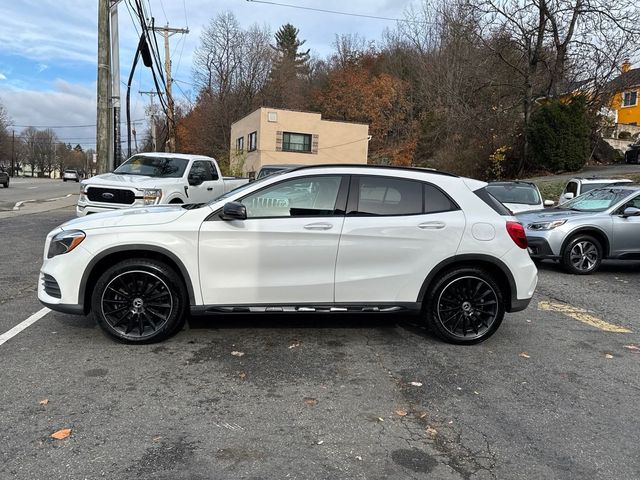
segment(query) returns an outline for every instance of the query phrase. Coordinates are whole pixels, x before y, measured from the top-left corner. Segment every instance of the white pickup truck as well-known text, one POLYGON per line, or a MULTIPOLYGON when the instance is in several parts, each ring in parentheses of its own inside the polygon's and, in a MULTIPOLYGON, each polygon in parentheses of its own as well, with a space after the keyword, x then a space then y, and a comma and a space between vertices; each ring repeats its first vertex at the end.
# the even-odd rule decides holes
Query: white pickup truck
POLYGON ((137 207, 160 204, 201 203, 208 202, 242 185, 248 183, 248 179, 223 177, 216 161, 210 157, 197 155, 153 152, 136 154, 118 167, 114 172, 95 176, 82 182, 80 195, 76 210, 78 216, 124 208, 137 207))

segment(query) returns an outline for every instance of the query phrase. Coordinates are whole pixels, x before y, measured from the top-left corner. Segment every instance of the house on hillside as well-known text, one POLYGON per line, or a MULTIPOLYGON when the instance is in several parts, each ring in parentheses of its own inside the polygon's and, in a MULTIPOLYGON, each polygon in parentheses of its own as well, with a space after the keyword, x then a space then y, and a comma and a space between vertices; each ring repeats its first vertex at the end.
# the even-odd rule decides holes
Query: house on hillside
POLYGON ((233 171, 254 178, 258 171, 263 165, 278 164, 334 164, 338 163, 353 164, 367 164, 369 134, 367 124, 324 120, 319 113, 261 107, 231 125, 230 152, 230 164, 233 171))
POLYGON ((640 106, 639 102, 640 94, 640 68, 631 69, 631 64, 626 60, 621 67, 621 74, 608 83, 608 87, 609 91, 614 92, 612 104, 612 108, 615 112, 616 116, 616 124, 623 126, 633 126, 640 127, 640 106))

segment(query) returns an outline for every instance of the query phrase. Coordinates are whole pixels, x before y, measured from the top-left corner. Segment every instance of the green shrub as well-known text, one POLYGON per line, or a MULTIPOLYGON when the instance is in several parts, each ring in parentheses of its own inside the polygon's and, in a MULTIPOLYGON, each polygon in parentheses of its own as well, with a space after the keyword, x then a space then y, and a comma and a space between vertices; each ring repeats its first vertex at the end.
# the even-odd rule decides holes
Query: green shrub
POLYGON ((577 97, 566 103, 556 100, 552 100, 542 105, 532 114, 529 127, 526 134, 529 144, 528 163, 534 170, 543 169, 553 171, 574 171, 580 169, 588 159, 590 152, 590 125, 584 98, 577 97))

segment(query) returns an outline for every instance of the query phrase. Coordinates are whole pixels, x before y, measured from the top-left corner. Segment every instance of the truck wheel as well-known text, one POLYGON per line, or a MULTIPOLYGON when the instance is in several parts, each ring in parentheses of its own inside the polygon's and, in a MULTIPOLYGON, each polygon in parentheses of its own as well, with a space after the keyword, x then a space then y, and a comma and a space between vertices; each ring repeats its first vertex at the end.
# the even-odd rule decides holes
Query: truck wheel
POLYGON ((184 202, 180 199, 174 199, 170 201, 169 204, 183 204, 184 202))
POLYGON ((502 290, 491 274, 480 268, 469 268, 465 267, 454 269, 444 273, 429 290, 425 299, 426 304, 425 313, 428 327, 444 340, 449 343, 470 345, 484 341, 496 332, 503 319, 505 311, 502 290))
POLYGON ((92 308, 98 324, 108 336, 125 343, 141 344, 162 341, 178 331, 186 321, 186 310, 188 303, 185 286, 180 276, 170 267, 163 262, 149 259, 131 259, 120 262, 108 269, 99 277, 92 295, 92 308))

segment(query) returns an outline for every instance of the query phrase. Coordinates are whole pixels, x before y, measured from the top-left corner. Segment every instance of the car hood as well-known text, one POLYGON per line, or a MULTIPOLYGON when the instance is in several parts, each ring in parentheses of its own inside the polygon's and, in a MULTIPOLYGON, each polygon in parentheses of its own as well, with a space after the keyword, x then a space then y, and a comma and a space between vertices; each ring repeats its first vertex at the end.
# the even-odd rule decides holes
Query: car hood
POLYGON ((125 186, 137 188, 153 188, 156 186, 160 186, 178 183, 182 178, 162 178, 139 175, 133 175, 110 173, 98 175, 84 181, 83 180, 83 185, 90 186, 114 186, 121 187, 125 186))
POLYGON ((89 215, 71 220, 60 226, 65 230, 87 230, 103 228, 156 225, 169 223, 181 217, 188 211, 179 205, 160 205, 136 208, 121 209, 110 212, 98 213, 89 215))
POLYGON ((545 222, 562 219, 582 218, 594 215, 594 212, 582 212, 559 208, 549 208, 551 209, 526 211, 517 213, 516 216, 519 221, 526 224, 540 222, 545 222))

